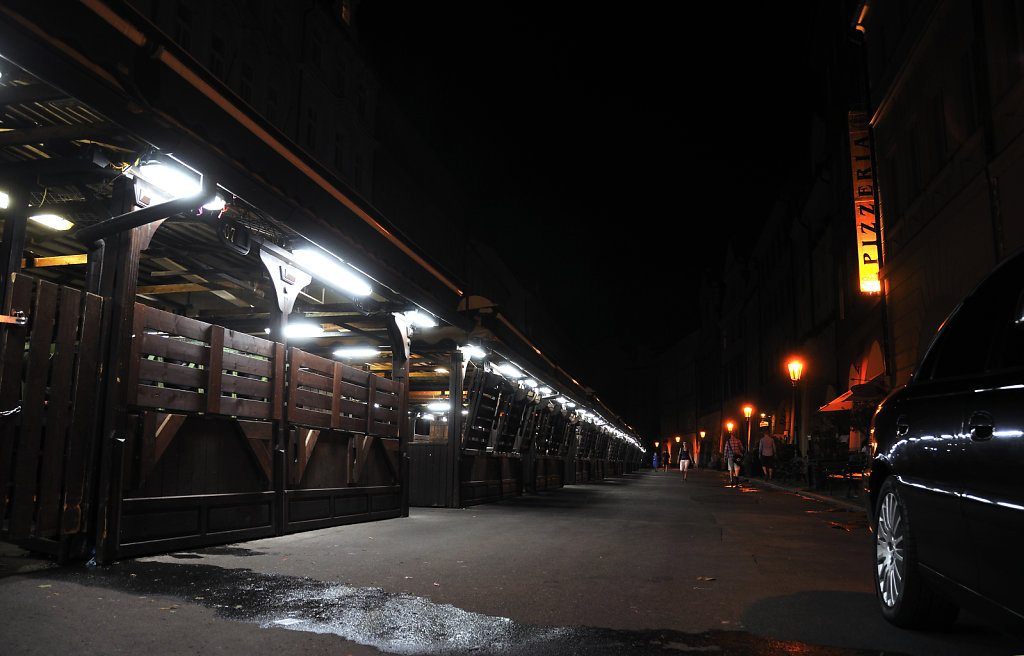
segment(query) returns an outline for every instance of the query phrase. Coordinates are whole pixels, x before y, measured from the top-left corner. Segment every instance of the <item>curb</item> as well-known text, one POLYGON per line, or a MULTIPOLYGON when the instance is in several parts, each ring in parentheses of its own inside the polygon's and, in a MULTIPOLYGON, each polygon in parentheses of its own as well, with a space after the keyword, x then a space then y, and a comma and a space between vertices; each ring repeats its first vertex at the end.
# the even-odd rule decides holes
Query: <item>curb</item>
POLYGON ((761 486, 791 493, 841 507, 854 512, 866 512, 864 505, 843 500, 794 487, 784 485, 769 481, 758 479, 747 478, 740 480, 750 485, 761 486))

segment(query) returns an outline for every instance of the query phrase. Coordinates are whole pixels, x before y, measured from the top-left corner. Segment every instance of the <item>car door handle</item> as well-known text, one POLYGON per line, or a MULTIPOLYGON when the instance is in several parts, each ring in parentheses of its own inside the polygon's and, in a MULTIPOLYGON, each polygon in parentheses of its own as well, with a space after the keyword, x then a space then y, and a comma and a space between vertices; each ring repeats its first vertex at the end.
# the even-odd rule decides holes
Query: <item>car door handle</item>
POLYGON ((896 418, 895 431, 897 436, 902 437, 907 435, 909 431, 909 423, 905 415, 901 415, 896 418))
POLYGON ((968 426, 970 430, 970 435, 972 440, 987 440, 993 438, 994 422, 993 417, 989 412, 977 411, 972 413, 968 422, 968 426))

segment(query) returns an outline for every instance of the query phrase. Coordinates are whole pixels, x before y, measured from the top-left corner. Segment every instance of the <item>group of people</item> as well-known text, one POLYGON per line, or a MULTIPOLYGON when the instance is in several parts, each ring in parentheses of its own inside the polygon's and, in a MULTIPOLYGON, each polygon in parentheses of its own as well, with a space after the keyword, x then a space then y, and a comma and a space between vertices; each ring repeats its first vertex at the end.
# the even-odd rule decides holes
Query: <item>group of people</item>
MULTIPOLYGON (((689 452, 686 443, 680 443, 678 452, 676 456, 679 468, 683 475, 683 481, 687 480, 689 466, 694 462, 689 452)), ((663 450, 660 455, 656 452, 653 457, 654 467, 655 471, 663 469, 667 472, 670 461, 670 454, 663 450)))
MULTIPOLYGON (((723 444, 723 455, 725 459, 729 476, 727 486, 738 486, 740 469, 746 450, 742 441, 730 432, 723 444)), ((758 460, 765 478, 771 481, 775 467, 776 449, 776 443, 771 433, 764 433, 756 445, 758 460)), ((692 458, 685 443, 680 443, 676 458, 685 482, 692 458)), ((653 457, 654 467, 656 471, 661 468, 667 471, 671 455, 666 451, 662 451, 660 455, 656 452, 653 457)))

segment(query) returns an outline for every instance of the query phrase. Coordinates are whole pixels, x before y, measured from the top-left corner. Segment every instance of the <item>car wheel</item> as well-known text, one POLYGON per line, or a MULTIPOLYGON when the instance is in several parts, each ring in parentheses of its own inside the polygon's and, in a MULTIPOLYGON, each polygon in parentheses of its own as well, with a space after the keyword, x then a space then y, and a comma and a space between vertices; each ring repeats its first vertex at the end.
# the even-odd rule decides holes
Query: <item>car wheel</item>
POLYGON ((894 478, 888 478, 881 487, 874 518, 876 544, 875 587, 882 614, 892 624, 907 628, 933 628, 950 624, 954 621, 958 612, 958 607, 937 594, 929 587, 919 571, 916 555, 916 547, 907 510, 894 478))

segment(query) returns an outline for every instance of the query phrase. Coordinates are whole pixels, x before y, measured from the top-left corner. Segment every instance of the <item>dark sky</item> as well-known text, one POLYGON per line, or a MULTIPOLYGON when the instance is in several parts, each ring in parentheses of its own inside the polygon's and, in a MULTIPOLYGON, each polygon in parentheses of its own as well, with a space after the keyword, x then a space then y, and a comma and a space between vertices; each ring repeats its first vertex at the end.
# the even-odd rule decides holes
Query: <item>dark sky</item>
POLYGON ((719 262, 729 235, 750 234, 769 205, 770 193, 804 153, 805 97, 810 9, 817 3, 638 3, 362 0, 355 20, 358 31, 384 84, 471 192, 481 237, 501 241, 503 253, 530 252, 529 261, 507 261, 530 286, 532 271, 555 281, 544 300, 557 318, 590 310, 599 330, 587 337, 591 345, 621 342, 627 332, 607 319, 636 313, 636 323, 650 322, 644 337, 655 347, 672 340, 694 305, 693 278, 701 268, 719 262))

